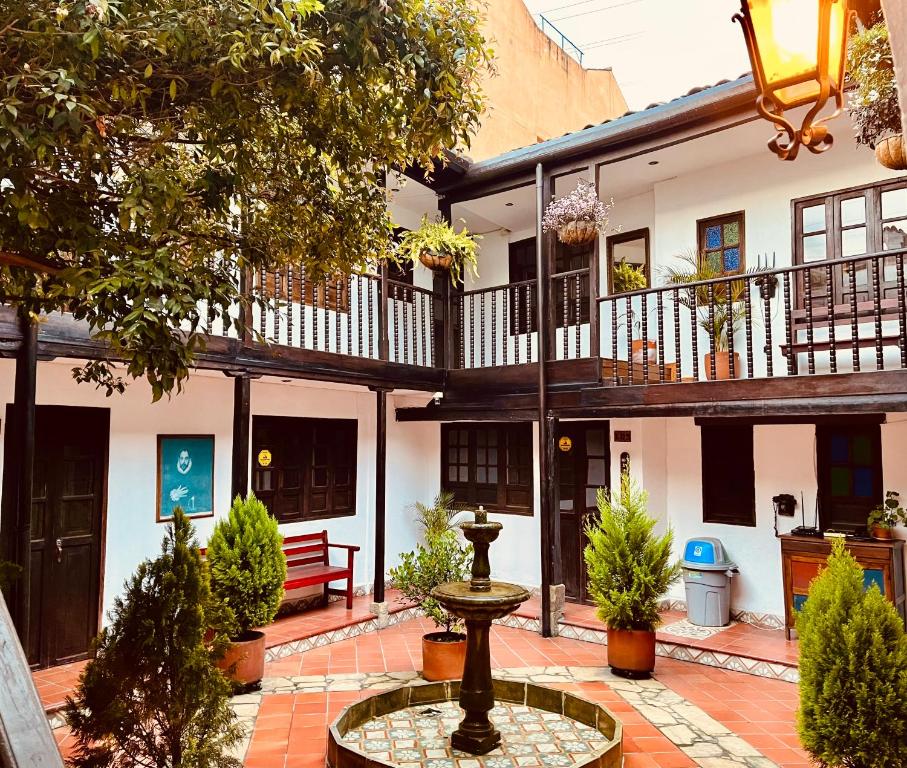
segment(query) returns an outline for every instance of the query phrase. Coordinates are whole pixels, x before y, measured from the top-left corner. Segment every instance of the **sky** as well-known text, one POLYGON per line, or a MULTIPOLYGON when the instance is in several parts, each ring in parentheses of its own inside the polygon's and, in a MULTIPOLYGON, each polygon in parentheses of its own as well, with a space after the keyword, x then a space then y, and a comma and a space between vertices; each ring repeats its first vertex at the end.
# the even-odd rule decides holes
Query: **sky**
POLYGON ((583 63, 585 67, 611 67, 631 109, 641 109, 654 102, 667 101, 695 87, 735 78, 751 69, 740 26, 730 19, 740 8, 740 0, 524 0, 533 15, 542 14, 584 52, 583 63))

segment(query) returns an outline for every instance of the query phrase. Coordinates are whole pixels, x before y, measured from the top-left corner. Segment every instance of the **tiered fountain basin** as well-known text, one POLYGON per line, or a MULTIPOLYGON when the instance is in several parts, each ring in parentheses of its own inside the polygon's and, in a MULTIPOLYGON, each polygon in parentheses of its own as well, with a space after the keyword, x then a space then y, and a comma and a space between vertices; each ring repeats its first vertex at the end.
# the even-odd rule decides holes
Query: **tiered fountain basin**
POLYGON ((449 739, 463 716, 457 701, 460 694, 460 681, 410 685, 378 693, 346 708, 329 728, 327 764, 330 768, 372 768, 376 766, 391 766, 397 768, 497 768, 505 765, 514 768, 571 768, 583 766, 594 768, 619 768, 622 763, 622 731, 620 722, 604 707, 570 693, 530 683, 493 680, 495 703, 489 717, 501 734, 501 745, 485 755, 474 755, 454 749, 449 739))

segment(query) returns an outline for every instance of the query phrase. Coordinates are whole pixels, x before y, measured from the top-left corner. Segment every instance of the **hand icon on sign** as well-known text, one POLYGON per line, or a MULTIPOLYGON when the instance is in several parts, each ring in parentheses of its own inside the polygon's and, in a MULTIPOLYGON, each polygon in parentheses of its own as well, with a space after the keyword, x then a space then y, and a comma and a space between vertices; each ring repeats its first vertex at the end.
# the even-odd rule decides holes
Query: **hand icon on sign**
POLYGON ((184 498, 188 493, 188 489, 184 486, 180 485, 178 487, 171 489, 169 494, 171 502, 178 502, 184 498))

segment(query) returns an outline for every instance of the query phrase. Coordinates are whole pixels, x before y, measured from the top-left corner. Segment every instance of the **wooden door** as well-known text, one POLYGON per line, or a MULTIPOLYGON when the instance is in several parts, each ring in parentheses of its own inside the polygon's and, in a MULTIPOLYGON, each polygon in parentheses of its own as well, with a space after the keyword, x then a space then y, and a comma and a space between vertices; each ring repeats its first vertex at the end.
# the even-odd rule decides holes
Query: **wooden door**
POLYGON ((556 436, 559 474, 559 503, 561 546, 561 562, 567 600, 577 602, 590 602, 586 581, 586 571, 583 552, 588 542, 584 530, 590 515, 597 512, 596 499, 598 488, 610 488, 610 466, 609 421, 590 422, 561 422, 556 436))
POLYGON ((110 413, 104 409, 38 406, 36 416, 34 481, 31 529, 31 571, 29 660, 33 665, 46 666, 70 662, 87 656, 91 641, 99 630, 103 516, 105 507, 105 485, 110 413))

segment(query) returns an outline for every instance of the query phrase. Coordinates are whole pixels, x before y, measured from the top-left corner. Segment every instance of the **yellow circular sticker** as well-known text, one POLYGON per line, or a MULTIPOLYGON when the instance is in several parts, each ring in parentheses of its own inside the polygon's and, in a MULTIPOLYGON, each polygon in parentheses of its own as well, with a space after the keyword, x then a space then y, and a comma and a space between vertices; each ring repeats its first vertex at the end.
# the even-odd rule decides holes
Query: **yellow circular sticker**
POLYGON ((564 436, 559 439, 559 449, 563 452, 569 452, 572 448, 572 440, 569 436, 564 436))
POLYGON ((258 454, 257 459, 259 466, 264 467, 268 467, 271 463, 272 459, 272 455, 270 451, 266 449, 262 449, 258 454))

